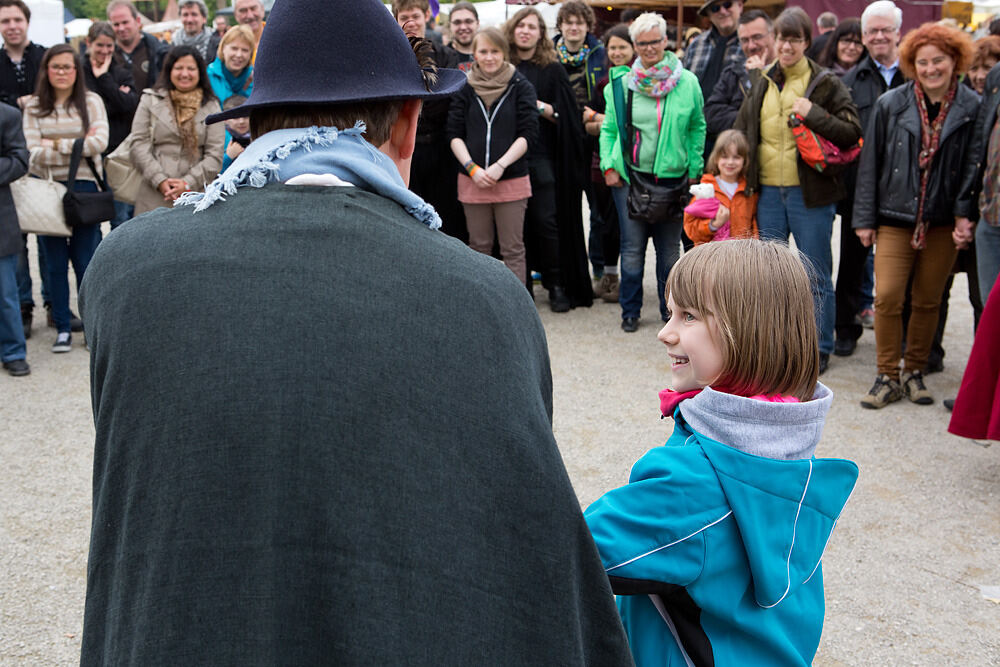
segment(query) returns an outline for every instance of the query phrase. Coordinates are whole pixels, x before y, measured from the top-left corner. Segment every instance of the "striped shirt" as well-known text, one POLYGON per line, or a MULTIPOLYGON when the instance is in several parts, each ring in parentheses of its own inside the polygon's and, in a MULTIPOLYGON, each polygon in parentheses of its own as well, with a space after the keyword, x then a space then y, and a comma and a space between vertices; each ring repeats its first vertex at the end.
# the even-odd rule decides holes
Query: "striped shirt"
MULTIPOLYGON (((38 117, 38 98, 32 95, 25 105, 23 117, 23 128, 27 146, 30 152, 29 173, 45 178, 50 174, 55 180, 64 181, 68 179, 69 166, 74 139, 84 136, 82 121, 75 107, 66 108, 57 104, 51 115, 38 117), (53 139, 55 147, 42 147, 42 139, 53 139)), ((108 146, 109 128, 105 106, 101 98, 95 93, 87 91, 86 97, 89 127, 94 132, 84 139, 82 153, 84 157, 92 157, 98 169, 102 169, 101 153, 108 146)), ((81 161, 77 176, 78 180, 95 180, 85 162, 81 161)))

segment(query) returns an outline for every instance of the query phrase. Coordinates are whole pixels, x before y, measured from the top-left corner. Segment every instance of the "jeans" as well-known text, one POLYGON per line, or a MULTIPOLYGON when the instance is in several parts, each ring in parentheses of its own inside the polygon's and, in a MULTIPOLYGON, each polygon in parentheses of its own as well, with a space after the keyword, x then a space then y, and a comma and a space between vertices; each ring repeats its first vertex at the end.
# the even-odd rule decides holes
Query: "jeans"
POLYGON ((652 236, 656 257, 656 273, 660 314, 662 319, 666 319, 666 305, 665 288, 669 272, 680 256, 680 237, 683 223, 679 220, 652 224, 633 220, 629 217, 627 204, 628 186, 611 188, 619 219, 621 243, 619 300, 622 310, 622 318, 638 318, 642 307, 644 263, 648 239, 652 236))
MULTIPOLYGON (((44 246, 46 255, 50 293, 52 298, 52 314, 58 333, 70 332, 70 317, 68 270, 68 265, 72 261, 78 291, 87 267, 101 239, 100 225, 74 226, 72 237, 38 236, 39 243, 44 246)), ((77 180, 74 189, 78 192, 97 192, 97 186, 93 181, 83 181, 77 180)))
MULTIPOLYGON (((19 298, 20 304, 34 306, 33 293, 33 284, 31 278, 26 235, 22 235, 24 245, 18 257, 16 269, 19 298)), ((37 243, 39 271, 42 283, 41 292, 43 303, 51 303, 48 285, 47 264, 43 246, 41 242, 37 243)))
POLYGON ((816 315, 820 353, 829 355, 833 349, 836 308, 835 293, 832 280, 832 255, 831 242, 834 216, 836 208, 835 204, 806 209, 799 186, 785 187, 761 186, 757 215, 761 239, 787 242, 790 233, 793 237, 799 250, 809 262, 816 315))
POLYGON ((989 225, 985 220, 980 220, 975 231, 975 237, 976 257, 981 300, 985 304, 1000 272, 1000 226, 989 225))
POLYGON ((114 229, 126 221, 134 217, 134 205, 114 200, 115 216, 110 222, 111 229, 114 229))
POLYGON ((17 269, 19 254, 15 253, 0 258, 0 361, 5 362, 26 358, 26 348, 20 306, 17 281, 17 269))

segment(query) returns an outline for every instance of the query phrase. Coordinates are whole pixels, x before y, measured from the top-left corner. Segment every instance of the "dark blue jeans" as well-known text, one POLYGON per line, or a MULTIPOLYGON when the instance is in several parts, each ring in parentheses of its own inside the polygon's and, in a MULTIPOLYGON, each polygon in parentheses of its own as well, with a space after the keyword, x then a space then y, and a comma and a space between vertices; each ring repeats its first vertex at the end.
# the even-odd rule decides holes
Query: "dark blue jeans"
POLYGON ((5 362, 26 358, 26 348, 18 294, 16 271, 18 260, 18 253, 0 257, 0 361, 5 362))
POLYGON ((832 256, 831 241, 836 204, 811 208, 805 207, 800 186, 789 187, 761 186, 757 214, 760 236, 764 240, 778 240, 787 243, 789 235, 793 236, 799 250, 811 264, 810 269, 819 340, 819 352, 829 355, 833 349, 836 309, 835 294, 832 279, 832 256))
MULTIPOLYGON (((70 332, 70 317, 68 267, 71 261, 75 273, 78 291, 88 265, 101 239, 100 225, 74 226, 72 237, 38 236, 39 244, 43 246, 46 254, 49 287, 52 301, 52 313, 58 333, 70 332)), ((92 181, 78 181, 73 189, 78 192, 97 192, 97 185, 92 181)))
POLYGON ((664 291, 669 272, 680 256, 680 237, 683 221, 666 221, 653 224, 633 220, 629 217, 627 204, 628 186, 611 188, 619 218, 621 244, 619 301, 622 309, 622 318, 639 318, 643 300, 643 280, 645 256, 649 238, 652 237, 655 250, 659 307, 661 319, 666 319, 666 299, 664 291))

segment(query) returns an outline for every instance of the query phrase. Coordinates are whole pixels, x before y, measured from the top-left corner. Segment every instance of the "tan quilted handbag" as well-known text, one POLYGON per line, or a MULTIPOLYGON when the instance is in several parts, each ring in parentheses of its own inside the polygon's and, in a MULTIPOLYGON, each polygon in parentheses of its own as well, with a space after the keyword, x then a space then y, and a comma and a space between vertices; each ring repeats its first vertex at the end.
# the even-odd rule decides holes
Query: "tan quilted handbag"
POLYGON ((63 206, 63 197, 67 191, 65 186, 51 178, 43 179, 26 175, 10 183, 10 188, 22 233, 33 233, 41 235, 67 237, 72 236, 72 229, 66 224, 63 206))

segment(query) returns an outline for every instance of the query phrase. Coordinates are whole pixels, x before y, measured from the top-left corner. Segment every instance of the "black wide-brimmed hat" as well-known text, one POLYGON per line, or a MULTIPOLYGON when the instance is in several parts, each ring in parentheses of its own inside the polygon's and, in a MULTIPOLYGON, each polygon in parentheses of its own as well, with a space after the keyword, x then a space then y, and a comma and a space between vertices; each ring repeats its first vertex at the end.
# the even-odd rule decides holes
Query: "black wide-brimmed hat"
POLYGON ((207 124, 245 115, 253 109, 276 106, 355 103, 370 100, 426 99, 451 95, 466 83, 466 75, 458 70, 438 69, 436 82, 428 87, 409 41, 381 0, 277 0, 268 19, 259 44, 253 72, 253 90, 248 100, 238 107, 207 117, 207 124))

